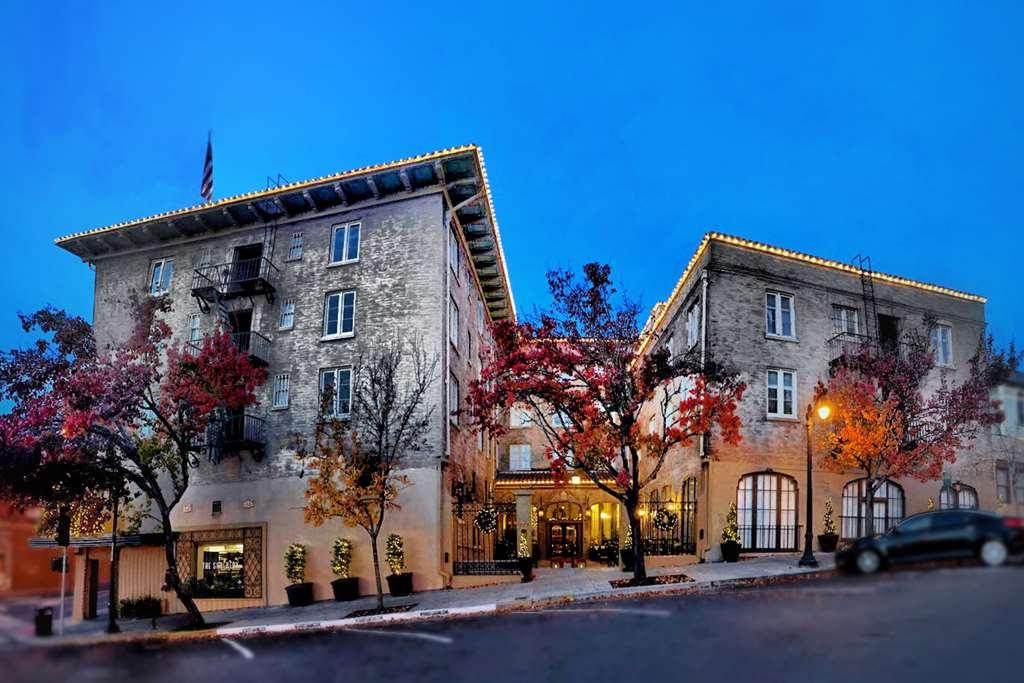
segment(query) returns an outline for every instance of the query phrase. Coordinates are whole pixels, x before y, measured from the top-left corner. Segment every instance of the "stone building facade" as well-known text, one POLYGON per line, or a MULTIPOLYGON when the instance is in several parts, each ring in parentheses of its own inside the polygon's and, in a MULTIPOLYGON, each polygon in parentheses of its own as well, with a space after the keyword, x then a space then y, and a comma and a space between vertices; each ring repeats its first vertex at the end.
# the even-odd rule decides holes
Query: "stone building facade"
MULTIPOLYGON (((697 486, 695 544, 698 557, 714 560, 720 557, 718 546, 730 504, 737 502, 741 538, 746 551, 795 551, 803 544, 806 481, 805 412, 817 381, 828 381, 831 361, 875 337, 889 344, 910 328, 924 329, 926 316, 938 322, 936 341, 940 358, 928 384, 963 379, 985 328, 983 297, 874 272, 865 284, 862 268, 712 232, 704 238, 668 300, 655 306, 645 330, 643 353, 665 346, 673 355, 692 351, 724 363, 740 372, 748 387, 739 408, 742 425, 742 443, 734 448, 713 438, 670 456, 657 482, 678 492, 697 486)), ((888 527, 907 515, 934 507, 957 504, 996 509, 997 495, 993 468, 986 465, 982 444, 975 444, 946 472, 942 481, 899 480, 885 485, 875 506, 876 527, 888 527)), ((864 532, 864 514, 858 473, 825 471, 816 462, 813 482, 815 518, 811 520, 813 534, 821 534, 826 498, 832 502, 841 537, 852 537, 864 532)))
MULTIPOLYGON (((366 533, 335 522, 316 528, 303 523, 304 474, 290 447, 296 434, 310 434, 320 409, 321 389, 333 385, 337 412, 344 413, 352 369, 360 356, 395 335, 420 341, 428 353, 438 353, 441 362, 429 399, 435 409, 429 447, 406 457, 402 468, 413 485, 401 495, 401 510, 389 513, 381 538, 394 531, 403 537, 416 589, 439 588, 452 583, 452 491, 477 489, 481 498, 495 470, 495 445, 467 427, 457 413, 470 382, 479 376, 490 321, 515 315, 481 150, 467 146, 232 198, 63 238, 58 243, 95 267, 94 325, 100 346, 123 339, 132 325, 126 303, 131 290, 167 293, 174 307, 166 317, 177 343, 189 344, 225 323, 254 360, 267 366, 269 380, 259 391, 259 405, 242 415, 228 416, 173 516, 181 574, 226 585, 198 602, 207 609, 276 604, 286 601, 283 555, 290 542, 308 546, 307 580, 314 582, 316 599, 330 597, 330 544, 339 536, 353 541, 353 575, 360 578, 362 592, 373 592, 371 551, 366 533)), ((163 573, 160 549, 141 546, 124 550, 120 597, 160 595, 163 573)), ((172 596, 165 607, 170 611, 181 609, 172 596)))

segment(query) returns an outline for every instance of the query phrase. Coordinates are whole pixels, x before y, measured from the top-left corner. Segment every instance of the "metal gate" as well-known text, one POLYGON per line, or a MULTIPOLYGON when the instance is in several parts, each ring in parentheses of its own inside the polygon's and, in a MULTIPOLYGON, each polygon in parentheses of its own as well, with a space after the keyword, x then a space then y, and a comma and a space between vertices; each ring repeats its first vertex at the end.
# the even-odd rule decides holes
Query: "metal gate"
POLYGON ((512 502, 494 503, 496 502, 464 504, 457 506, 453 513, 453 535, 454 545, 453 574, 458 575, 489 575, 518 573, 516 537, 516 504, 512 502), (496 517, 495 529, 485 532, 476 524, 478 514, 486 508, 493 509, 496 517))

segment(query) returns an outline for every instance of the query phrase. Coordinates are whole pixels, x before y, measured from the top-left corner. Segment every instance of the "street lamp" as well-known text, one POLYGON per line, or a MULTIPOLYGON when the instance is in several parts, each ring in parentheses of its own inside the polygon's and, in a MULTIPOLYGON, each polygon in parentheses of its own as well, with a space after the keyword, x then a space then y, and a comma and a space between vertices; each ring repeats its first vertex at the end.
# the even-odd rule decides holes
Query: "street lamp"
POLYGON ((805 543, 804 552, 797 565, 804 567, 817 567, 818 563, 812 551, 813 490, 812 477, 812 417, 815 412, 819 419, 825 422, 829 417, 832 409, 826 402, 819 402, 816 407, 813 402, 808 404, 805 417, 806 437, 806 502, 805 543))

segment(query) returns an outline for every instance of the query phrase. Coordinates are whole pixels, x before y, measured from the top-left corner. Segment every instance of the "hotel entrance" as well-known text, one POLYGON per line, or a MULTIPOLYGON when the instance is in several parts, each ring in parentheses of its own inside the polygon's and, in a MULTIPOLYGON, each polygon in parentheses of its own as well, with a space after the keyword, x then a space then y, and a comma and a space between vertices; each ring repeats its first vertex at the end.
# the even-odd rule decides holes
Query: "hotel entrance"
POLYGON ((583 537, 582 522, 550 521, 548 525, 548 539, 547 556, 554 563, 571 563, 582 559, 582 541, 583 537))

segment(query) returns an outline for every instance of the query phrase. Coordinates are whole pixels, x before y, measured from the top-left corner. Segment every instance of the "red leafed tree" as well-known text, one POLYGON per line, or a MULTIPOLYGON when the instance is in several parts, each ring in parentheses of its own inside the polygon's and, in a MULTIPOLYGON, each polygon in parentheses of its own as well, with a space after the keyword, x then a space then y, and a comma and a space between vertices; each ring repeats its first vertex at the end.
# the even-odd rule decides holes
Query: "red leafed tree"
POLYGON ((634 578, 638 583, 646 578, 642 536, 638 513, 642 492, 657 476, 672 448, 690 445, 697 436, 717 430, 725 441, 734 445, 740 441, 740 420, 735 411, 745 388, 737 375, 692 354, 671 359, 664 350, 640 356, 639 303, 617 294, 607 265, 592 263, 584 267, 582 280, 567 270, 549 271, 547 278, 554 306, 532 323, 497 322, 492 327, 494 342, 479 380, 470 385, 469 404, 476 425, 497 435, 505 431, 504 417, 513 405, 529 405, 538 416, 559 415, 558 427, 546 419, 535 420, 548 441, 547 454, 555 477, 563 483, 569 471, 582 471, 597 486, 624 505, 630 524, 635 555, 634 578), (653 420, 640 419, 644 410, 654 413, 653 420))
POLYGON ((171 330, 162 317, 172 309, 168 298, 140 295, 131 298, 132 328, 128 338, 105 350, 96 350, 91 328, 81 320, 54 330, 51 353, 66 360, 45 376, 30 368, 31 356, 8 356, 10 375, 25 397, 5 430, 19 447, 37 451, 45 462, 106 472, 112 482, 125 482, 150 501, 150 515, 159 523, 165 546, 167 588, 173 590, 188 612, 190 624, 203 625, 203 617, 183 585, 177 571, 171 513, 189 486, 191 472, 206 449, 207 428, 218 413, 242 409, 256 402, 255 389, 266 380, 266 370, 252 366, 246 353, 238 349, 226 332, 207 336, 199 350, 190 353, 170 345, 171 330))
POLYGON ((904 477, 927 481, 941 478, 945 466, 955 463, 958 452, 977 436, 981 428, 999 423, 1002 419, 999 403, 990 398, 991 389, 1017 364, 1017 355, 1012 347, 1006 353, 995 351, 992 337, 981 337, 976 353, 967 364, 967 376, 960 382, 950 382, 947 370, 937 368, 930 333, 933 322, 927 318, 924 330, 910 330, 898 344, 886 347, 866 343, 856 352, 843 357, 833 377, 826 383, 818 383, 815 399, 830 403, 833 417, 820 439, 825 463, 840 470, 859 469, 865 476, 865 534, 874 535, 874 496, 884 481, 904 477))

